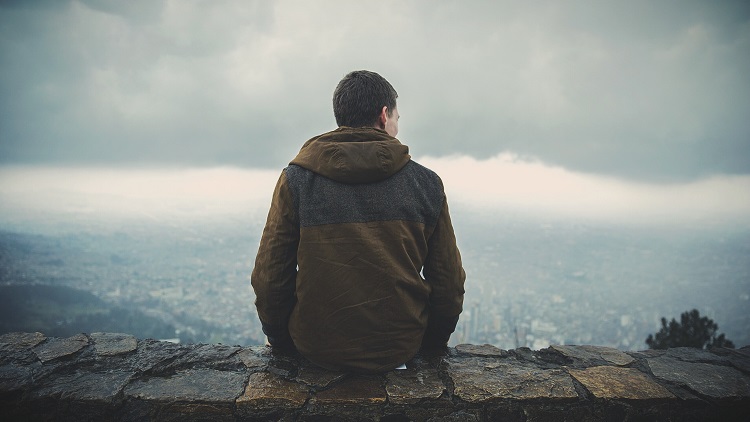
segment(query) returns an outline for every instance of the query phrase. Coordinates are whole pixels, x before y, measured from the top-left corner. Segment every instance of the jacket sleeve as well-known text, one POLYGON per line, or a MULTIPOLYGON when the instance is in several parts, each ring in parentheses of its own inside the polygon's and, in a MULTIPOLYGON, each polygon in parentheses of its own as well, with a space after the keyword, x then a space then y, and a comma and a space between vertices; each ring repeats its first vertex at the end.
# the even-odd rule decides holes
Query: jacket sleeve
POLYGON ((447 200, 444 200, 440 215, 434 230, 428 241, 428 252, 423 271, 425 279, 433 288, 430 297, 428 326, 422 344, 422 348, 438 348, 447 346, 448 341, 456 326, 463 305, 465 275, 448 209, 447 200))
POLYGON ((256 296, 255 302, 263 330, 272 346, 284 348, 291 347, 292 343, 287 326, 290 315, 295 304, 295 291, 297 268, 297 250, 299 242, 299 226, 293 200, 287 181, 285 173, 282 173, 276 185, 266 223, 261 239, 251 278, 251 283, 256 296))

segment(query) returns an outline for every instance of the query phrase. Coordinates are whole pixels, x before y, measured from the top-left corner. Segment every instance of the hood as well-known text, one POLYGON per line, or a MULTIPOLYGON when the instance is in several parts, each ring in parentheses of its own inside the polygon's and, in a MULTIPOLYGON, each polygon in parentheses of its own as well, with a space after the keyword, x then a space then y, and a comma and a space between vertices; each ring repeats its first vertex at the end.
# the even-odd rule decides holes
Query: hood
POLYGON ((374 128, 361 128, 341 127, 333 131, 323 134, 308 140, 302 147, 299 153, 290 163, 302 167, 333 180, 342 183, 354 184, 378 182, 387 178, 399 171, 410 159, 408 147, 382 130, 374 128))

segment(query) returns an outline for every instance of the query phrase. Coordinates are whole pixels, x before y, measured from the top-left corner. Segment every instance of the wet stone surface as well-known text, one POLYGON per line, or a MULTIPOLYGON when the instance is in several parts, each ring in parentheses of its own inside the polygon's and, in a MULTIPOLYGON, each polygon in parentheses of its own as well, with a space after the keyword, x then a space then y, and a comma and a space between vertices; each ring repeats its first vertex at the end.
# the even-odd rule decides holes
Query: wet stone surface
POLYGON ((242 392, 247 376, 242 373, 212 370, 208 369, 185 370, 168 377, 157 377, 142 379, 131 383, 123 390, 126 396, 143 400, 164 401, 168 402, 173 401, 233 402, 242 392))
POLYGON ((577 346, 553 345, 549 347, 559 353, 583 365, 588 366, 602 364, 607 364, 621 366, 625 366, 632 363, 636 360, 627 354, 619 350, 606 347, 596 346, 586 346, 588 345, 577 346))
POLYGON ((7 333, 0 336, 0 350, 6 349, 9 350, 19 350, 28 349, 36 346, 47 338, 45 335, 39 332, 31 333, 23 333, 16 332, 12 333, 7 333))
POLYGON ((178 359, 189 351, 190 347, 175 344, 168 342, 162 342, 150 339, 139 341, 136 353, 127 355, 126 361, 124 364, 139 372, 147 372, 157 374, 163 372, 170 363, 178 359))
POLYGON ((685 387, 699 395, 715 399, 726 398, 750 398, 750 380, 739 371, 729 366, 722 366, 703 363, 684 362, 668 357, 661 357, 648 360, 648 365, 655 377, 659 379, 685 387))
POLYGON ((639 400, 662 399, 675 397, 667 389, 650 379, 643 373, 633 368, 626 368, 607 366, 600 366, 581 370, 569 369, 570 374, 580 382, 594 397, 604 399, 618 399, 639 400))
POLYGON ((312 388, 319 390, 327 387, 336 382, 341 380, 347 376, 346 373, 327 370, 313 366, 305 366, 301 368, 300 367, 296 380, 312 388))
POLYGON ((464 344, 460 344, 455 347, 456 352, 460 354, 467 354, 475 356, 492 357, 505 357, 509 355, 508 351, 503 350, 492 345, 487 344, 481 345, 464 344))
POLYGON ((473 403, 479 403, 495 401, 502 399, 531 400, 545 399, 558 400, 565 400, 574 399, 578 397, 569 374, 560 369, 544 369, 537 367, 522 365, 509 359, 502 361, 484 358, 470 358, 464 359, 450 358, 446 360, 447 373, 455 385, 454 395, 462 400, 473 403))
POLYGON ((236 401, 238 409, 249 411, 256 409, 297 409, 303 406, 309 397, 309 393, 305 386, 290 381, 276 374, 265 372, 252 374, 249 378, 247 385, 244 392, 236 401))
POLYGON ((237 352, 237 356, 247 369, 256 369, 265 367, 269 363, 270 357, 270 352, 267 351, 265 346, 258 346, 254 347, 246 347, 237 352))
POLYGON ((301 421, 348 420, 399 421, 509 421, 692 420, 746 421, 750 403, 750 349, 717 349, 709 351, 682 348, 663 351, 624 352, 600 346, 555 346, 537 351, 526 348, 505 351, 490 345, 460 345, 441 354, 415 357, 407 363, 407 369, 368 376, 323 370, 296 354, 281 354, 261 345, 248 347, 196 344, 181 345, 151 340, 138 340, 126 334, 100 333, 63 338, 48 338, 38 333, 13 333, 0 336, 0 406, 3 420, 112 420, 301 421))
POLYGON ((128 372, 116 371, 101 373, 92 373, 84 371, 77 371, 72 374, 51 377, 39 388, 32 392, 32 397, 38 398, 51 396, 64 397, 67 399, 85 401, 97 401, 112 402, 117 394, 123 389, 135 372, 128 372))
POLYGON ((112 356, 129 353, 135 351, 137 347, 137 339, 132 335, 116 333, 92 333, 90 337, 94 344, 95 353, 99 356, 112 356))
POLYGON ((179 370, 191 368, 194 369, 214 369, 239 370, 245 368, 239 356, 234 356, 242 349, 238 346, 215 345, 201 344, 195 344, 191 345, 187 345, 187 351, 176 359, 162 366, 162 371, 179 370))
POLYGON ((386 385, 385 387, 389 402, 399 405, 408 404, 413 404, 428 399, 436 400, 444 393, 445 388, 437 370, 428 368, 426 369, 412 369, 393 371, 386 374, 386 385))
POLYGON ((57 338, 49 339, 45 342, 38 345, 33 348, 34 352, 41 361, 44 362, 50 361, 59 358, 69 356, 79 351, 90 343, 88 337, 83 334, 78 334, 67 338, 59 339, 57 338))
POLYGON ((386 394, 382 377, 378 376, 351 375, 347 378, 331 388, 318 393, 313 399, 316 404, 332 405, 355 405, 353 404, 368 406, 381 404, 386 401, 386 394))
MULTIPOLYGON (((738 349, 718 348, 710 349, 710 353, 719 357, 724 364, 730 365, 744 373, 746 375, 750 375, 750 346, 738 349)), ((706 362, 712 363, 717 361, 712 360, 706 362)))
POLYGON ((701 362, 721 365, 728 360, 718 355, 705 350, 687 347, 671 348, 665 352, 664 356, 687 362, 701 362))
POLYGON ((33 367, 29 365, 21 365, 14 363, 10 363, 0 367, 0 391, 8 392, 17 391, 27 388, 33 382, 33 367))

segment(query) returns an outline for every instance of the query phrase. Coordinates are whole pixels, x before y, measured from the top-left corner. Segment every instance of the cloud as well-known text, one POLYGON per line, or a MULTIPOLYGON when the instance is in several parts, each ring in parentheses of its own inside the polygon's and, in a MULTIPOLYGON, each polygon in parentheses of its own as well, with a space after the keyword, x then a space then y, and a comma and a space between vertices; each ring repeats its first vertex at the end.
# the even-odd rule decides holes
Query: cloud
POLYGON ((279 172, 264 170, 245 170, 232 167, 151 169, 137 168, 87 168, 8 166, 0 168, 0 219, 7 221, 21 220, 37 218, 59 221, 82 218, 101 219, 123 218, 130 219, 212 218, 243 214, 249 219, 262 219, 265 215, 279 172))
POLYGON ((306 139, 335 127, 329 99, 338 80, 351 69, 369 68, 386 76, 400 93, 401 138, 417 154, 438 156, 460 154, 482 159, 509 151, 573 170, 644 181, 688 181, 723 174, 750 173, 750 127, 745 123, 750 107, 750 7, 747 2, 565 2, 404 2, 386 1, 381 7, 342 1, 109 2, 88 0, 64 2, 4 2, 0 10, 0 160, 7 164, 156 165, 282 167, 306 139))
POLYGON ((538 161, 525 159, 506 153, 484 160, 463 156, 435 158, 424 157, 418 161, 441 174, 450 202, 475 211, 489 212, 506 210, 550 216, 563 216, 617 222, 663 224, 707 221, 735 224, 744 222, 750 213, 750 176, 730 176, 714 177, 686 183, 653 184, 630 182, 596 175, 574 172, 538 161))
MULTIPOLYGON (((595 175, 573 172, 538 161, 523 159, 511 154, 502 154, 480 161, 467 156, 440 157, 421 157, 418 161, 436 171, 442 177, 451 208, 489 215, 535 215, 545 217, 596 220, 605 222, 661 225, 710 222, 718 224, 747 225, 746 218, 750 213, 750 176, 721 176, 688 183, 662 184, 635 183, 595 175)), ((6 166, 0 168, 0 218, 7 222, 21 217, 70 218, 211 218, 242 215, 244 221, 262 224, 267 212, 272 192, 280 172, 275 170, 251 170, 231 167, 151 169, 137 168, 82 168, 19 166, 6 166)))

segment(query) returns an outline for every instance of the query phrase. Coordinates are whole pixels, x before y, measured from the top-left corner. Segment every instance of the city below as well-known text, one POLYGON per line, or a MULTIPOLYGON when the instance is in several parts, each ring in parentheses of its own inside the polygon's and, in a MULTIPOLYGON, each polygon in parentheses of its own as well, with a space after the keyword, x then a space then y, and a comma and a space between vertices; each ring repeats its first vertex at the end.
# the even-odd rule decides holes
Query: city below
MULTIPOLYGON (((642 228, 567 221, 538 220, 513 216, 486 224, 477 215, 456 211, 454 221, 467 275, 464 309, 450 343, 492 344, 504 349, 527 347, 537 350, 553 344, 586 344, 608 346, 626 350, 643 350, 647 336, 659 330, 661 317, 678 318, 681 313, 694 308, 713 319, 736 346, 750 345, 750 231, 712 227, 687 231, 675 228, 642 228)), ((265 342, 256 313, 249 279, 262 226, 262 219, 231 216, 215 221, 81 221, 57 225, 53 220, 38 226, 4 224, 0 233, 0 282, 1 286, 27 285, 59 286, 89 293, 106 305, 138 315, 166 326, 167 330, 131 332, 142 338, 150 332, 175 341, 251 345, 265 342)), ((34 321, 19 321, 6 315, 3 328, 34 330, 34 321)), ((71 322, 71 315, 60 315, 55 325, 60 329, 71 322)), ((94 324, 88 331, 105 331, 94 324)))

